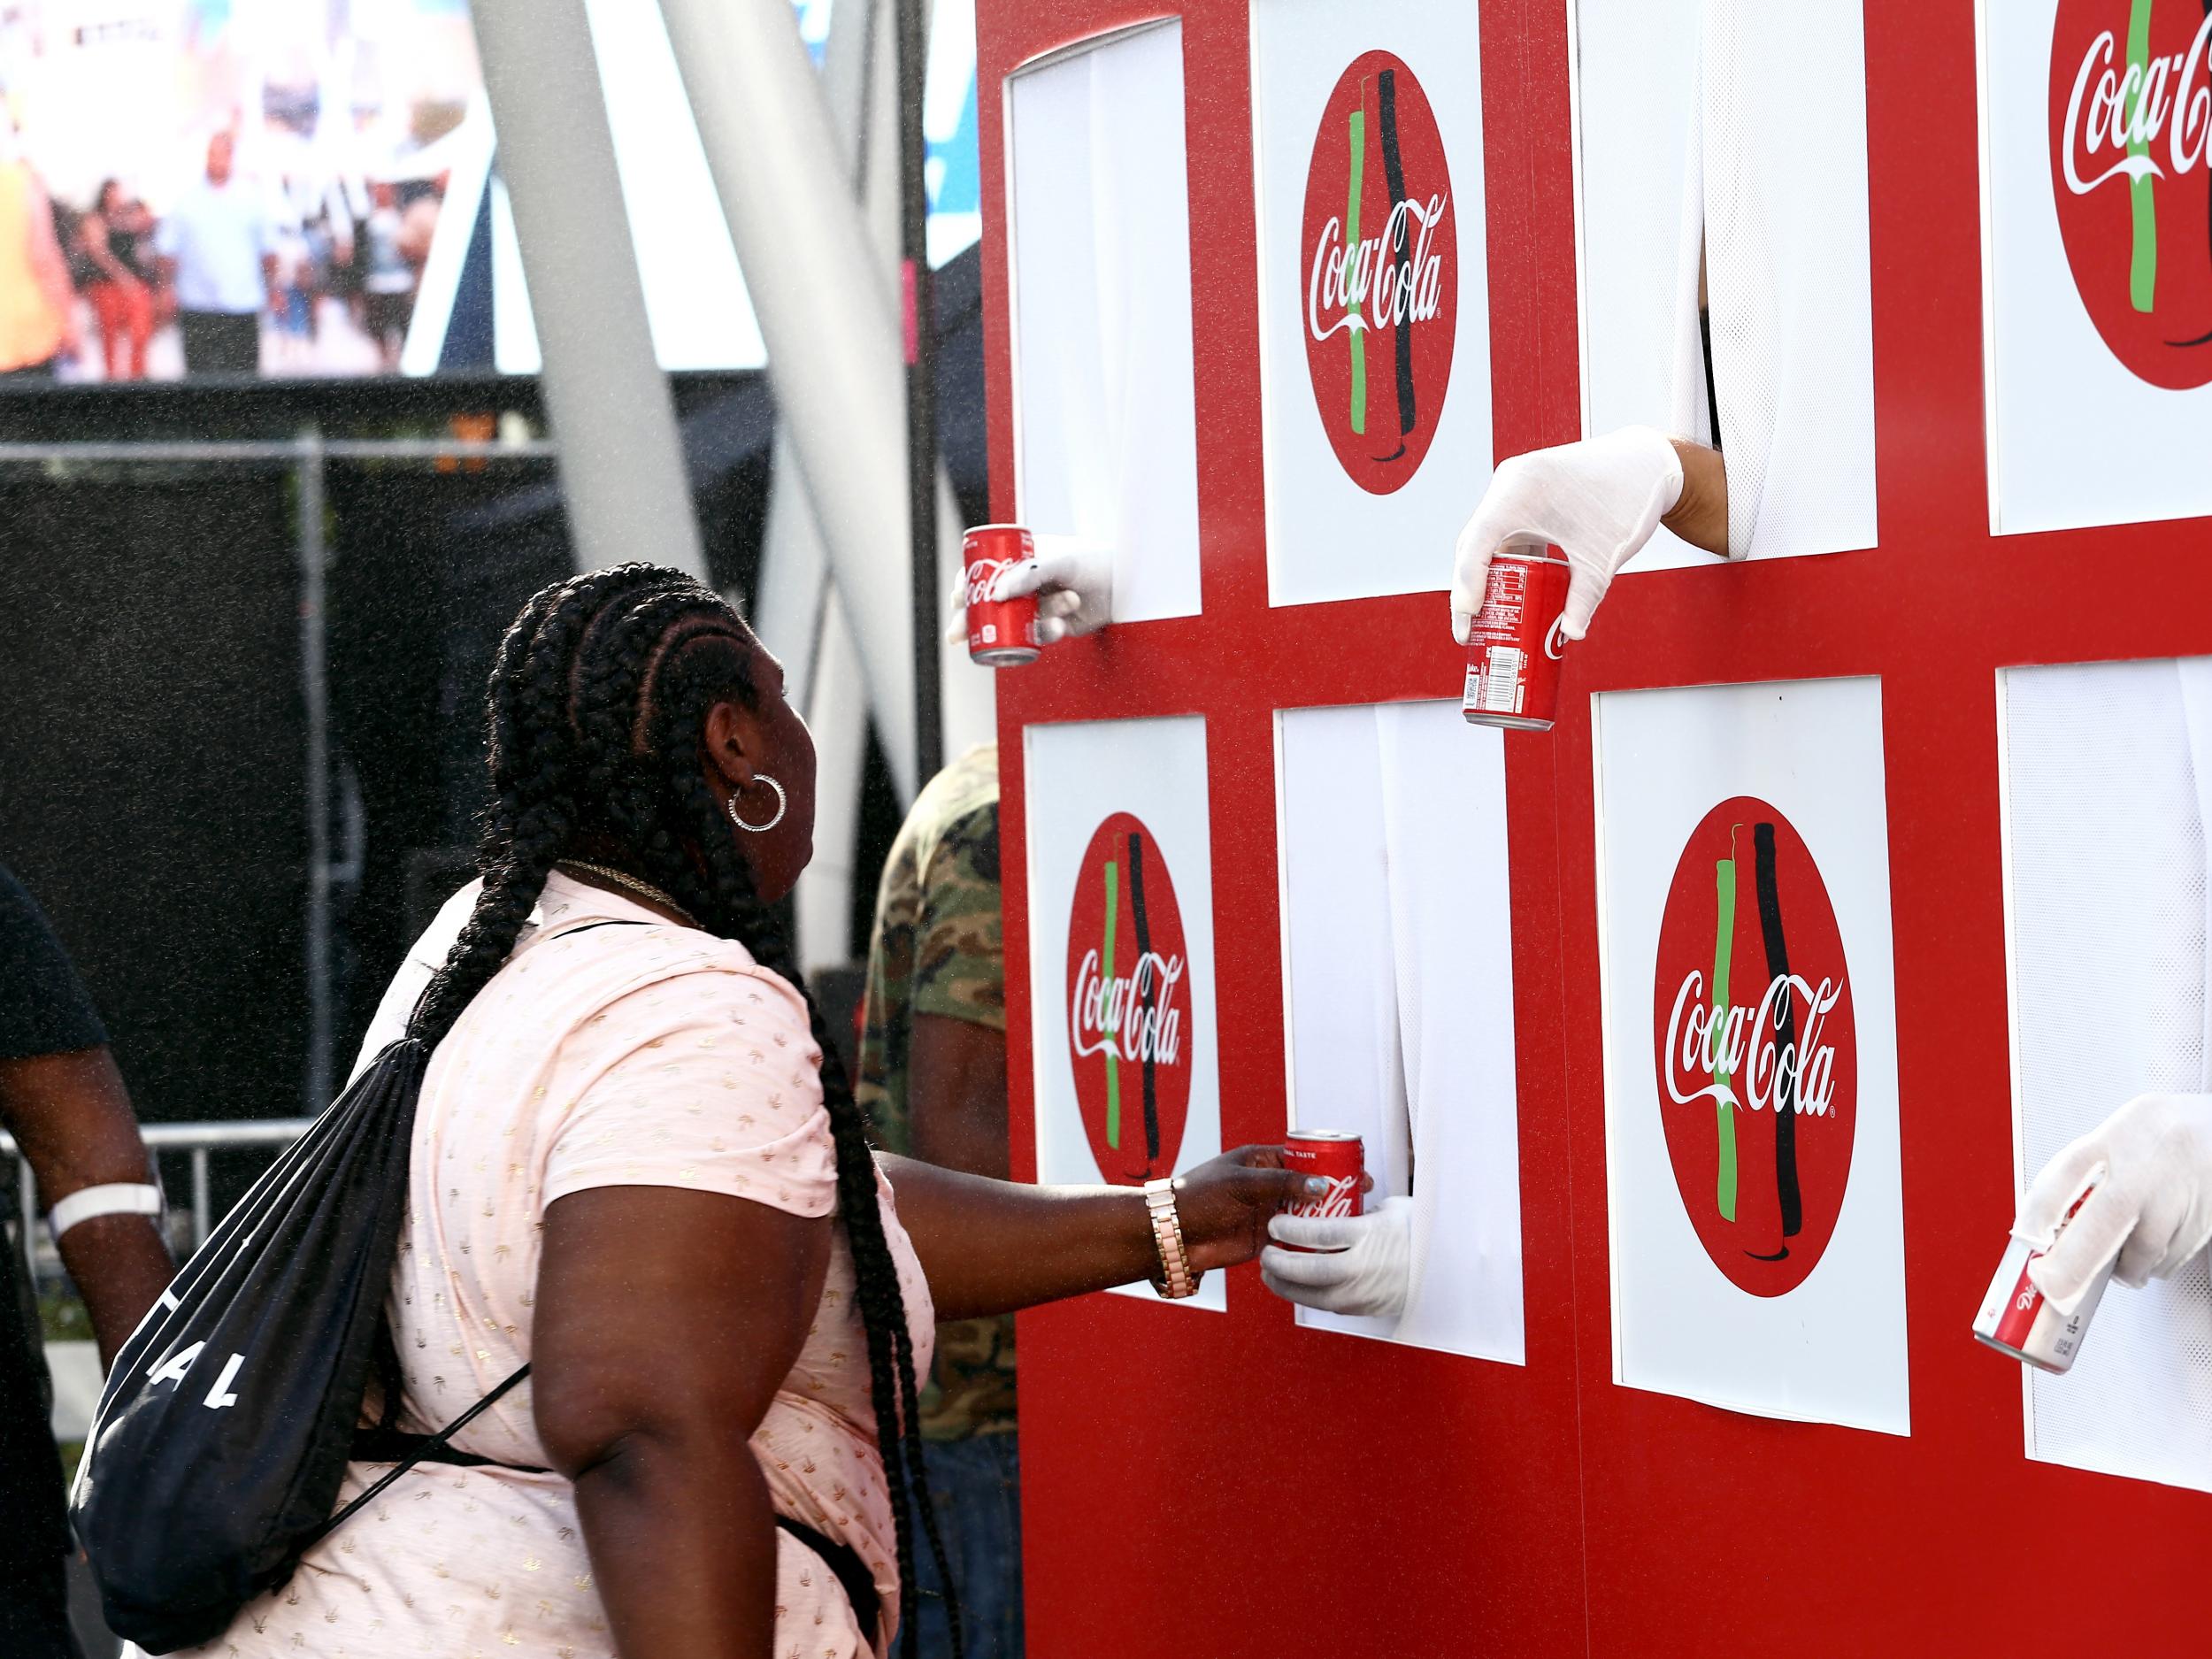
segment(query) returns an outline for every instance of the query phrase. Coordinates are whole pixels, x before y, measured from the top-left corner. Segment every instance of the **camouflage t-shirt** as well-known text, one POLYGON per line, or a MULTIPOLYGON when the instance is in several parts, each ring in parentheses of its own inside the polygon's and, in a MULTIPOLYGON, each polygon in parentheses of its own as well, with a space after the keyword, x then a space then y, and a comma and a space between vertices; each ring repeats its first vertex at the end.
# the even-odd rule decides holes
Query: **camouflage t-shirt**
MULTIPOLYGON (((895 841, 882 877, 868 972, 856 1096, 889 1151, 910 1154, 911 1133, 907 1090, 908 1043, 912 1017, 925 1013, 966 1020, 1003 1031, 1005 1018, 999 853, 997 749, 995 744, 978 747, 950 764, 924 788, 895 841)), ((921 1432, 929 1440, 955 1440, 1016 1428, 1014 1321, 1011 1315, 940 1324, 933 1373, 921 1404, 921 1432)))

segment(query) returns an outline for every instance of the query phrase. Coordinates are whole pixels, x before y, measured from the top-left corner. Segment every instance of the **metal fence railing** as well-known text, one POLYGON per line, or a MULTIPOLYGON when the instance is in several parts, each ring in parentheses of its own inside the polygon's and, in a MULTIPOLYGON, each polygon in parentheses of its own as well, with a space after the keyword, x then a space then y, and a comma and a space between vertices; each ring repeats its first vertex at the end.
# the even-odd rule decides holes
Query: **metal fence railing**
MULTIPOLYGON (((171 1244, 196 1251, 206 1239, 217 1218, 211 1212, 210 1161, 214 1152, 266 1147, 272 1161, 309 1128, 313 1119, 303 1118, 219 1123, 142 1125, 140 1135, 158 1163, 165 1167, 171 1156, 181 1155, 188 1164, 189 1210, 180 1211, 172 1197, 168 1217, 171 1244), (178 1220, 188 1220, 189 1231, 186 1240, 178 1239, 173 1229, 178 1220)), ((43 1276, 60 1273, 59 1257, 42 1222, 26 1225, 19 1245, 35 1287, 43 1276)), ((21 1217, 38 1217, 35 1178, 28 1160, 21 1156, 13 1136, 0 1133, 0 1155, 14 1159, 21 1217)))

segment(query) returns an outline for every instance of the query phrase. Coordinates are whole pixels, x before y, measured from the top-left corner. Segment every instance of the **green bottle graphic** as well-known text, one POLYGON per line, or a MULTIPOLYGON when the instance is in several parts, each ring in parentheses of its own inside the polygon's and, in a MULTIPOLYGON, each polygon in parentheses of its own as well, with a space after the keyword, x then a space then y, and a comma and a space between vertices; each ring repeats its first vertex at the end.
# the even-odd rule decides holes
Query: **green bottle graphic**
POLYGON ((1360 246, 1360 213, 1364 161, 1363 81, 1362 87, 1363 107, 1353 110, 1349 117, 1349 174, 1344 237, 1348 263, 1343 275, 1348 296, 1348 316, 1352 319, 1346 331, 1348 338, 1351 367, 1350 425, 1353 433, 1364 435, 1366 426, 1366 393, 1365 335, 1358 298, 1350 296, 1360 246))
MULTIPOLYGON (((1713 976, 1713 1033, 1724 1034, 1729 1007, 1729 984, 1736 904, 1737 872, 1732 830, 1730 857, 1716 863, 1717 900, 1717 928, 1713 976)), ((1737 1163, 1732 1102, 1724 1098, 1717 1102, 1718 1159, 1716 1202, 1722 1217, 1732 1223, 1736 1216, 1737 1163)), ((1725 1071, 1716 1071, 1713 1081, 1723 1089, 1729 1088, 1732 1075, 1725 1071)), ((1708 1037, 1708 1053, 1720 1052, 1721 1034, 1708 1037)))
MULTIPOLYGON (((2141 314, 2154 311, 2157 263, 2157 238, 2153 173, 2147 170, 2130 177, 2132 240, 2130 272, 2130 294, 2132 309, 2141 314)), ((2127 43, 2127 69, 2135 78, 2139 94, 2126 113, 2129 157, 2148 158, 2147 125, 2142 107, 2150 58, 2149 35, 2151 0, 2131 0, 2127 43)))

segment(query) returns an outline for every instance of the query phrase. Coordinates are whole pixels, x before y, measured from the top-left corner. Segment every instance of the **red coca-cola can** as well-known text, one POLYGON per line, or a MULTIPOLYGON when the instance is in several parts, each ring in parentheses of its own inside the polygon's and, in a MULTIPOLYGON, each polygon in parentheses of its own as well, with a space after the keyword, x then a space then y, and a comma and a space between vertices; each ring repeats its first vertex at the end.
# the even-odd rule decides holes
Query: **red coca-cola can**
MULTIPOLYGON (((2063 1315, 2049 1303, 2027 1273, 2029 1266, 2056 1243, 2056 1233, 2047 1246, 2015 1236, 2010 1240, 1972 1327, 1978 1340, 2027 1364, 2055 1374, 2068 1371, 2078 1356, 2088 1326, 2112 1275, 2111 1263, 2101 1270, 2071 1313, 2063 1315)), ((2093 1185, 2075 1200, 2057 1231, 2061 1233, 2090 1194, 2093 1185)))
POLYGON ((1316 1130, 1293 1132, 1285 1144, 1285 1166, 1306 1175, 1325 1177, 1329 1185, 1324 1193, 1293 1202, 1286 1212, 1299 1217, 1350 1217, 1363 1214, 1363 1143, 1361 1136, 1353 1133, 1316 1130))
POLYGON ((1035 555, 1031 531, 1017 525, 987 525, 968 529, 964 534, 968 644, 972 662, 995 668, 1022 665, 1034 661, 1040 653, 1037 627, 1038 603, 1034 594, 1010 599, 992 598, 992 587, 1003 573, 1035 555))
POLYGON ((1567 561, 1541 542, 1514 542, 1499 549, 1489 566, 1484 603, 1471 622, 1462 712, 1468 722, 1536 732, 1551 729, 1556 716, 1563 636, 1561 627, 1571 575, 1567 561))

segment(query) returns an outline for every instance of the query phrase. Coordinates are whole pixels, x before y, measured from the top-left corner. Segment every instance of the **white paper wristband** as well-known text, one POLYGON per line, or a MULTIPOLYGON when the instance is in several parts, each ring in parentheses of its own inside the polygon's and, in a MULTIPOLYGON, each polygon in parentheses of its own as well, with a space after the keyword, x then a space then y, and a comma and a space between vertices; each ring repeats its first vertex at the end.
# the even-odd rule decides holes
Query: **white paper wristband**
POLYGON ((160 1190, 150 1183, 118 1183, 96 1186, 80 1190, 56 1202, 47 1216, 50 1231, 57 1241, 73 1227, 84 1221, 119 1213, 158 1217, 164 1209, 160 1190))

